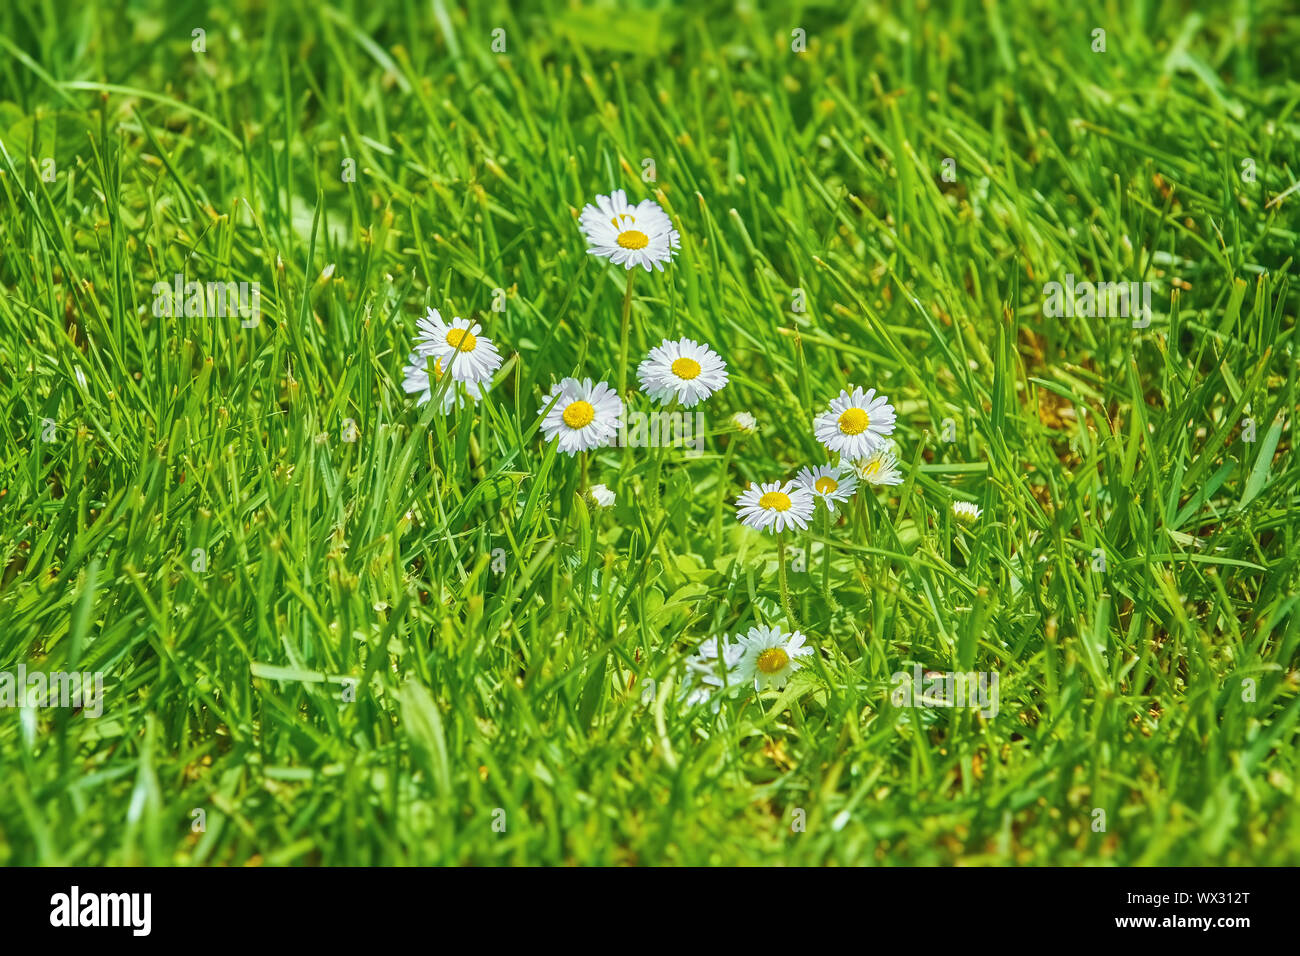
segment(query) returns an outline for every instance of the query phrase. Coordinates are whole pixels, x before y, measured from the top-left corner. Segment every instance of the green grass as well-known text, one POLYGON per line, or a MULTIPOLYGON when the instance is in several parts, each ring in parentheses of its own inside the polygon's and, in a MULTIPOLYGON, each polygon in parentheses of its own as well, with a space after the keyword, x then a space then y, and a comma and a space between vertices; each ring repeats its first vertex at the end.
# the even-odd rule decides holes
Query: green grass
POLYGON ((352 0, 226 4, 33 1, 0 5, 0 667, 105 672, 104 713, 0 709, 0 863, 17 864, 1158 864, 1300 863, 1300 789, 1296 264, 1300 169, 1300 20, 1286 3, 1110 3, 1064 13, 1058 4, 691 4, 614 14, 607 6, 352 0), (675 264, 637 280, 631 323, 632 361, 668 334, 707 340, 729 361, 733 381, 704 407, 710 432, 702 457, 665 454, 655 496, 653 452, 610 448, 590 458, 590 478, 618 492, 614 509, 590 511, 577 494, 578 461, 554 454, 535 430, 540 396, 562 375, 616 377, 624 271, 586 254, 576 212, 612 187, 663 203, 683 238, 675 264), (748 481, 781 479, 825 460, 811 418, 847 383, 879 388, 897 405, 905 481, 790 542, 806 555, 788 574, 796 616, 818 654, 786 690, 687 709, 666 691, 702 638, 783 621, 775 539, 740 527, 731 503, 748 481), (444 420, 400 391, 401 365, 425 307, 480 319, 508 358, 487 401, 444 420), (999 672, 999 713, 892 707, 889 675, 912 666, 999 672), (1042 284, 1075 280, 1155 282, 1155 320, 1047 318, 1042 284), (153 282, 259 281, 263 321, 152 315, 153 282), (954 499, 983 506, 977 527, 954 527, 954 499), (759 418, 755 437, 727 424, 738 409, 759 418))

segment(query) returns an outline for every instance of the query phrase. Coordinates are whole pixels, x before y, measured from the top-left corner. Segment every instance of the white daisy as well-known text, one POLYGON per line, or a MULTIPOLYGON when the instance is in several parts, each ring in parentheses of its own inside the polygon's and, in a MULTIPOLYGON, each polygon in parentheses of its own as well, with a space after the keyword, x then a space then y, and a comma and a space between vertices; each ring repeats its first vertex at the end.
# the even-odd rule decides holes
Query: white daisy
POLYGON ((649 272, 654 267, 663 272, 663 263, 671 260, 680 243, 679 236, 667 215, 657 203, 646 199, 635 206, 629 206, 623 190, 615 190, 608 196, 597 196, 595 205, 586 205, 580 216, 580 223, 589 244, 588 252, 606 258, 629 269, 639 265, 649 272))
POLYGON ((747 434, 752 434, 756 433, 758 427, 756 419, 751 413, 744 411, 740 411, 733 414, 730 420, 733 426, 739 430, 747 434))
MULTIPOLYGON (((722 671, 726 671, 726 688, 737 689, 742 685, 734 673, 743 649, 739 643, 728 642, 726 638, 710 637, 698 646, 696 654, 687 659, 686 664, 688 675, 685 701, 689 707, 714 696, 715 691, 724 687, 722 671), (719 667, 719 648, 721 648, 722 668, 719 667), (701 686, 694 686, 696 680, 701 686)), ((714 700, 715 711, 718 702, 714 700)))
POLYGON ((872 485, 897 485, 902 483, 902 476, 898 468, 898 458, 891 448, 880 448, 866 458, 854 462, 853 466, 858 478, 872 485))
POLYGON ((662 405, 674 398, 684 407, 692 407, 727 385, 728 377, 725 362, 707 345, 684 338, 676 341, 665 339, 661 345, 651 349, 646 359, 640 363, 637 373, 642 389, 653 399, 662 405))
POLYGON ((569 377, 557 384, 543 400, 539 413, 545 415, 541 427, 548 441, 558 439, 560 452, 571 454, 608 445, 617 433, 624 403, 604 381, 593 385, 591 379, 579 380, 569 377))
POLYGON ((490 339, 481 335, 481 325, 455 316, 450 324, 444 322, 438 310, 429 308, 426 317, 417 322, 418 333, 415 348, 419 353, 437 357, 456 382, 487 383, 502 363, 500 353, 490 339))
POLYGON ((720 709, 720 700, 709 687, 695 686, 688 682, 682 686, 681 699, 686 707, 691 707, 711 701, 714 712, 720 709))
POLYGON ((848 501, 856 489, 858 482, 856 477, 846 469, 828 464, 812 469, 805 467, 796 476, 795 483, 823 501, 830 512, 834 512, 836 502, 848 501))
POLYGON ((956 520, 963 524, 969 525, 974 523, 982 516, 982 509, 972 503, 961 501, 954 501, 952 505, 953 514, 956 520))
POLYGON ((805 638, 798 630, 788 635, 778 627, 755 626, 745 635, 737 638, 742 651, 736 666, 736 674, 739 681, 747 683, 752 679, 756 690, 760 691, 769 685, 781 690, 793 672, 799 668, 798 658, 812 654, 812 648, 804 646, 805 638))
POLYGON ((850 459, 866 457, 884 445, 885 439, 895 429, 895 411, 884 396, 877 397, 874 389, 864 391, 855 387, 852 392, 844 390, 830 404, 828 410, 817 417, 814 422, 815 436, 830 450, 850 459))
POLYGON ((814 507, 814 500, 811 492, 790 482, 761 483, 757 488, 751 483, 737 498, 738 517, 744 524, 755 529, 779 532, 790 526, 801 530, 806 528, 814 507))
POLYGON ((589 492, 598 507, 605 508, 613 506, 616 500, 616 495, 603 484, 595 484, 590 487, 589 492))
MULTIPOLYGON (((413 350, 408 357, 404 367, 402 387, 408 393, 417 395, 416 405, 422 405, 430 400, 434 389, 438 388, 442 377, 441 360, 432 359, 413 350), (429 372, 432 364, 432 376, 429 372)), ((454 408, 463 407, 471 401, 477 402, 484 393, 482 386, 474 382, 462 383, 450 381, 441 392, 442 414, 447 414, 454 408)))

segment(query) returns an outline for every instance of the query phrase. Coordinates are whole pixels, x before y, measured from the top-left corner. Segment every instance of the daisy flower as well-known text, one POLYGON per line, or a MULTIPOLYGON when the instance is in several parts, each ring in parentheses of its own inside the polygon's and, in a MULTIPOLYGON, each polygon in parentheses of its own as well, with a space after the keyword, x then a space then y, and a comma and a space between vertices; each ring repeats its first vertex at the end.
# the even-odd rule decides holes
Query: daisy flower
POLYGON ((751 483, 736 499, 739 520, 751 528, 780 532, 789 527, 805 530, 811 517, 814 505, 813 494, 805 488, 797 487, 794 482, 761 483, 757 488, 751 483))
POLYGON ((855 387, 851 393, 845 389, 830 404, 828 410, 817 417, 814 422, 815 436, 830 450, 850 459, 866 457, 885 444, 885 437, 894 431, 895 423, 895 411, 884 396, 876 396, 875 389, 863 390, 855 387))
POLYGON ((961 501, 954 501, 952 505, 953 514, 956 520, 965 525, 970 525, 975 523, 982 515, 982 509, 972 503, 961 501))
POLYGON ((692 707, 712 700, 712 708, 716 713, 720 708, 720 701, 709 688, 701 686, 694 686, 685 684, 681 697, 682 701, 686 707, 692 707))
POLYGON ((607 445, 617 434, 624 405, 616 393, 604 382, 593 384, 591 379, 578 380, 569 376, 557 384, 543 400, 539 413, 545 415, 541 427, 548 441, 558 439, 560 452, 570 455, 607 445))
POLYGON ((866 458, 854 462, 853 466, 858 478, 865 482, 875 485, 897 485, 902 483, 902 475, 898 468, 898 460, 894 450, 882 447, 866 458))
POLYGON ((748 434, 752 434, 756 433, 758 427, 756 419, 751 413, 744 411, 740 411, 733 414, 730 420, 732 425, 740 431, 748 434))
POLYGON ((661 345, 651 349, 646 359, 640 363, 636 373, 644 391, 659 404, 666 404, 674 398, 684 407, 692 407, 727 385, 728 377, 725 362, 707 345, 684 338, 676 341, 664 339, 661 345))
MULTIPOLYGON (((430 400, 442 377, 441 360, 433 359, 431 376, 429 358, 414 350, 408 357, 404 367, 402 387, 407 393, 417 395, 416 403, 419 407, 430 400)), ((461 408, 472 401, 477 402, 483 395, 483 387, 476 383, 458 383, 451 380, 443 390, 441 395, 442 413, 447 414, 454 408, 461 408)))
MULTIPOLYGON (((738 642, 728 642, 726 638, 711 637, 702 642, 697 649, 697 653, 686 660, 689 681, 698 681, 700 686, 695 686, 688 690, 685 701, 689 707, 713 697, 714 690, 723 688, 722 669, 726 672, 726 687, 735 689, 741 685, 735 674, 736 666, 744 649, 738 642), (719 669, 719 657, 721 653, 723 668, 719 669)), ((713 709, 717 709, 717 700, 713 709)))
POLYGON ((755 626, 737 640, 742 650, 736 665, 737 680, 746 683, 752 680, 756 690, 760 691, 769 686, 782 689, 793 672, 799 668, 798 658, 812 654, 812 648, 804 645, 805 637, 797 630, 790 634, 785 633, 778 627, 755 626))
POLYGON ((429 308, 426 317, 417 322, 418 333, 415 347, 422 355, 437 357, 456 382, 487 383, 502 363, 500 353, 490 339, 481 335, 481 325, 455 316, 450 324, 444 322, 438 310, 429 308))
POLYGON ((795 483, 823 501, 830 512, 834 512, 836 502, 848 501, 856 489, 858 482, 856 477, 846 469, 828 464, 812 469, 805 467, 796 476, 795 483))
POLYGON ((589 487, 589 492, 598 507, 605 508, 613 506, 616 500, 616 495, 603 484, 596 484, 589 487))
POLYGON ((678 234, 667 215, 658 204, 650 200, 644 200, 634 206, 629 206, 624 190, 615 190, 608 196, 597 196, 595 205, 586 205, 580 216, 580 223, 589 245, 588 253, 607 258, 629 270, 641 265, 648 272, 654 267, 663 272, 663 263, 671 260, 680 243, 678 234))

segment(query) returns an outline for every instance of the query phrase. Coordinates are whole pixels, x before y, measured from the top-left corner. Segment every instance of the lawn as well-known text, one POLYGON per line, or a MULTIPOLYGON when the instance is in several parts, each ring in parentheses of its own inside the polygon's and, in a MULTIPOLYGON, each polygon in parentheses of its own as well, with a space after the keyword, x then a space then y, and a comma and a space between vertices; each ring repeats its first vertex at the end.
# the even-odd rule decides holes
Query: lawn
POLYGON ((0 864, 287 865, 499 864, 1090 865, 1300 864, 1300 466, 1295 449, 1300 208, 1300 16, 1290 3, 638 3, 359 1, 21 0, 0 5, 0 589, 0 864), (741 493, 854 457, 822 442, 813 422, 854 386, 888 397, 899 484, 868 480, 836 504, 782 484, 811 520, 775 535, 738 520, 741 493), (427 401, 406 390, 408 358, 429 310, 473 321, 501 355, 476 397, 455 381, 460 352, 427 401), (589 253, 582 210, 618 190, 663 209, 680 244, 650 271, 589 253), (697 405, 658 405, 637 376, 650 348, 685 338, 711 346, 729 380, 697 405), (575 396, 551 390, 568 376, 624 387, 626 435, 572 456, 544 428, 575 396), (794 633, 783 683, 706 655, 760 628, 794 633), (12 696, 22 674, 99 674, 103 692, 64 705, 12 696), (945 698, 934 674, 970 675, 979 700, 945 698))

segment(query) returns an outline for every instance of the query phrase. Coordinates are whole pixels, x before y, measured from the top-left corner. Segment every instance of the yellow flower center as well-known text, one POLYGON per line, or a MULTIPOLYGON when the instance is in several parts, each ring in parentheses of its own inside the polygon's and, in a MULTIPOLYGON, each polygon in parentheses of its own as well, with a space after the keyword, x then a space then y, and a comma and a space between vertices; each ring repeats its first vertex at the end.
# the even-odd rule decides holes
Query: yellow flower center
POLYGON ((571 428, 576 429, 584 428, 594 420, 594 408, 589 402, 578 400, 567 406, 562 415, 564 423, 571 428))
POLYGON ((682 379, 689 380, 696 378, 701 373, 701 366, 696 360, 686 357, 680 357, 673 361, 671 367, 671 371, 678 377, 682 379))
POLYGON ((789 664, 789 658, 785 650, 778 648, 770 648, 761 652, 758 656, 756 663, 758 670, 765 674, 774 674, 783 670, 789 664))
POLYGON ((465 352, 472 352, 476 347, 476 337, 468 332, 466 329, 450 329, 446 335, 446 342, 453 348, 465 352))
POLYGON ((824 495, 829 494, 837 490, 838 484, 835 479, 828 476, 823 476, 816 480, 814 486, 817 492, 824 495))
POLYGON ((764 493, 759 501, 759 507, 768 510, 787 511, 791 506, 791 500, 788 495, 778 491, 764 493))
POLYGON ((852 407, 844 411, 839 418, 838 423, 841 433, 848 435, 857 435, 866 430, 870 424, 870 418, 866 411, 856 407, 852 407))
POLYGON ((862 467, 862 473, 863 477, 868 478, 874 477, 881 471, 881 459, 876 458, 868 461, 862 467))
POLYGON ((631 250, 639 250, 644 248, 648 245, 649 239, 646 234, 637 230, 628 230, 620 233, 617 240, 619 246, 631 250))

